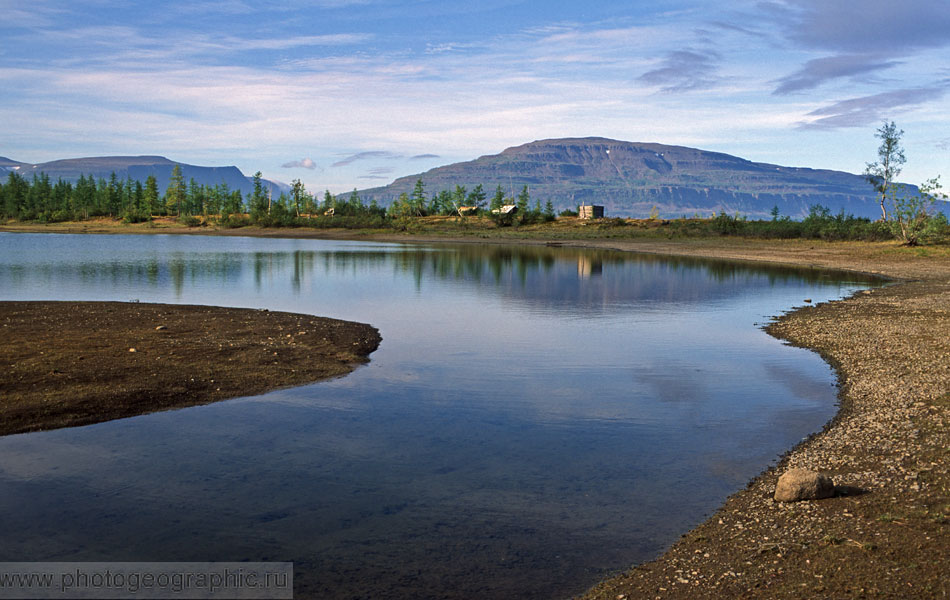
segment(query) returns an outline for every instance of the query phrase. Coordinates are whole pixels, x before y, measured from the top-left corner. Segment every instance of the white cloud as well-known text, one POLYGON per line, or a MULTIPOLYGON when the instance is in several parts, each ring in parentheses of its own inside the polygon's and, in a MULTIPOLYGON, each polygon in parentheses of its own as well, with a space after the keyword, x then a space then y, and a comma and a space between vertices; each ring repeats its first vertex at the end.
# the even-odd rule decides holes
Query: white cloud
MULTIPOLYGON (((371 160, 391 160, 374 152, 390 152, 395 176, 416 172, 410 157, 434 150, 447 161, 472 158, 540 138, 590 135, 701 146, 742 154, 742 149, 777 144, 791 155, 802 145, 793 138, 820 134, 820 129, 874 117, 881 103, 922 111, 940 97, 925 94, 916 106, 902 95, 857 102, 883 93, 867 76, 888 68, 890 90, 930 89, 935 64, 947 64, 939 48, 931 47, 929 61, 908 61, 809 47, 777 49, 779 23, 721 10, 714 21, 683 13, 635 23, 631 20, 599 24, 547 23, 511 34, 452 42, 420 40, 415 49, 393 43, 379 32, 327 31, 285 36, 263 29, 253 35, 196 33, 173 27, 166 29, 97 25, 29 34, 52 47, 82 48, 82 52, 58 52, 64 58, 22 58, 15 68, 0 69, 0 121, 8 125, 3 138, 31 148, 70 148, 69 154, 81 155, 94 145, 103 153, 165 153, 183 161, 199 155, 244 162, 246 171, 307 167, 308 186, 320 188, 324 179, 350 190, 371 160), (304 160, 337 167, 323 171, 304 166, 304 160), (792 97, 771 95, 776 88, 799 92, 792 97), (795 129, 804 120, 814 129, 795 129), (655 96, 658 87, 670 93, 655 96)), ((239 0, 205 3, 202 10, 261 11, 239 0)), ((789 2, 781 5, 786 14, 802 21, 814 7, 789 2)), ((789 38, 801 30, 782 29, 789 38)))
POLYGON ((799 125, 803 128, 830 129, 844 127, 854 127, 872 125, 892 116, 896 112, 942 98, 948 91, 947 85, 924 88, 916 88, 896 90, 868 96, 839 101, 808 113, 809 119, 799 125))
POLYGON ((317 165, 311 158, 307 157, 302 159, 288 162, 281 165, 282 168, 302 168, 306 169, 313 170, 317 169, 317 165))

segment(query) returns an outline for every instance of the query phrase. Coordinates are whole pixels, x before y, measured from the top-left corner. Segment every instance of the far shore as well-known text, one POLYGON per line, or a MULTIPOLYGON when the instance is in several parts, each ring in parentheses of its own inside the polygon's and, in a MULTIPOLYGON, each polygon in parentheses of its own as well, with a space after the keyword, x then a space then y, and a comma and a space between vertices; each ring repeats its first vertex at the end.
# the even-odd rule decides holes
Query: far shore
MULTIPOLYGON (((828 426, 789 451, 778 466, 764 472, 656 560, 630 568, 592 588, 583 598, 602 600, 649 598, 782 598, 827 597, 943 598, 950 594, 950 438, 950 246, 907 247, 894 242, 828 242, 809 240, 767 240, 720 237, 668 239, 660 235, 618 238, 590 235, 571 240, 569 231, 554 237, 533 236, 530 231, 494 235, 484 232, 415 235, 385 231, 214 229, 181 227, 134 230, 138 233, 174 233, 336 239, 418 243, 493 243, 543 244, 848 270, 890 278, 896 283, 840 301, 799 308, 779 318, 766 329, 784 341, 818 351, 837 371, 840 385, 838 414, 828 426), (788 467, 807 467, 833 476, 839 493, 828 500, 788 504, 771 500, 778 475, 788 467)), ((0 226, 0 231, 32 231, 66 233, 133 233, 131 229, 67 225, 0 226)))

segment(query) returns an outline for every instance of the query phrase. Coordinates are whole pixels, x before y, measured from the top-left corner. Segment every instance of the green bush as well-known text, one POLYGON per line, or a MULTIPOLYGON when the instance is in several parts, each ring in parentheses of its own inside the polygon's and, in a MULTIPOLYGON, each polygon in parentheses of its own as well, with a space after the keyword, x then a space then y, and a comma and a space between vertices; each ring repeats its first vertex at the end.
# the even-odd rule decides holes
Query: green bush
POLYGON ((48 221, 53 223, 58 222, 71 221, 74 217, 72 212, 68 210, 64 209, 60 209, 52 212, 52 213, 49 217, 48 221))
POLYGON ((198 217, 193 215, 189 215, 185 216, 184 215, 178 218, 179 223, 188 227, 197 227, 204 226, 204 222, 198 217))
POLYGON ((715 231, 722 235, 740 235, 745 229, 746 219, 737 215, 731 216, 722 211, 712 219, 715 231))
POLYGON ((151 221, 151 215, 145 212, 133 211, 130 210, 124 213, 122 220, 125 223, 139 223, 144 222, 151 221))

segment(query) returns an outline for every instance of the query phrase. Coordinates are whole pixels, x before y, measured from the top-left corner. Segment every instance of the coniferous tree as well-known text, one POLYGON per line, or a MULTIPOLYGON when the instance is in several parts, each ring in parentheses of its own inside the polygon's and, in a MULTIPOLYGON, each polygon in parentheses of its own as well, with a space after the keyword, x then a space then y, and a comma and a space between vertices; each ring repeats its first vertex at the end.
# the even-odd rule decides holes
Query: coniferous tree
POLYGON ((497 185, 495 193, 490 204, 490 209, 492 211, 501 209, 504 204, 505 196, 504 190, 501 185, 497 185))
POLYGON ((469 206, 473 206, 479 209, 483 209, 486 199, 486 194, 483 188, 482 184, 477 184, 468 195, 467 201, 469 206))
POLYGON ((527 184, 523 188, 519 195, 518 195, 516 204, 519 213, 523 214, 527 211, 529 204, 530 198, 527 184))
POLYGON ((159 194, 157 180, 153 174, 149 174, 146 180, 144 194, 144 211, 149 215, 157 214, 159 207, 159 194))
POLYGON ((416 216, 424 216, 426 204, 425 186, 422 179, 417 179, 412 193, 409 199, 412 213, 416 216))
POLYGON ((452 193, 451 206, 452 212, 457 212, 460 207, 465 205, 466 200, 468 196, 466 186, 456 185, 454 192, 452 193))
POLYGON ((173 168, 167 190, 165 196, 165 204, 169 211, 173 211, 178 218, 182 215, 182 207, 186 199, 187 189, 180 165, 176 164, 173 168))

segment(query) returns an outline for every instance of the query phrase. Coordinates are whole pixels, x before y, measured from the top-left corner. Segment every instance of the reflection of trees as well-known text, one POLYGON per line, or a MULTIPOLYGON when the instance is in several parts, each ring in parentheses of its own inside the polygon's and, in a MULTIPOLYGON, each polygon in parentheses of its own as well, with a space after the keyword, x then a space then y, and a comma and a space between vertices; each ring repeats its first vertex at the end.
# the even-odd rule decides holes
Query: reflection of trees
POLYGON ((596 307, 600 310, 617 303, 665 301, 687 302, 734 296, 755 289, 794 282, 818 283, 871 282, 871 279, 848 273, 838 273, 804 268, 761 266, 748 263, 625 253, 615 251, 529 246, 471 245, 409 248, 395 251, 392 258, 396 270, 410 273, 419 287, 427 277, 468 282, 481 288, 487 285, 516 301, 541 304, 596 307))
MULTIPOLYGON (((299 294, 309 279, 340 275, 359 277, 367 273, 376 276, 385 268, 409 275, 420 289, 426 280, 449 280, 463 282, 525 301, 601 305, 617 301, 674 299, 680 302, 739 293, 750 286, 775 285, 787 282, 829 283, 842 281, 871 283, 872 278, 807 268, 759 266, 748 263, 680 257, 668 257, 603 250, 537 246, 465 244, 457 245, 379 247, 277 251, 192 253, 180 252, 150 254, 146 259, 72 263, 68 261, 38 265, 27 275, 45 277, 54 281, 78 278, 87 284, 132 284, 153 287, 171 286, 179 297, 186 286, 198 281, 216 280, 234 283, 249 274, 259 291, 272 282, 289 281, 293 294, 299 294)), ((17 266, 2 267, 4 277, 24 276, 17 266)))

